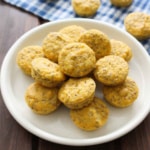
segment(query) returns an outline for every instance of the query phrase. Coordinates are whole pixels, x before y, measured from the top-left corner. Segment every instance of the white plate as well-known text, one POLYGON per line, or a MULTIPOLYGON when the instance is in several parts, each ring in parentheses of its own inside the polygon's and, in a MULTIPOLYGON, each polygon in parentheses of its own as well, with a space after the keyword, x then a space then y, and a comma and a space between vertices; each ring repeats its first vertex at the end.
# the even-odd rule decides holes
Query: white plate
MULTIPOLYGON (((110 141, 115 139, 127 133, 137 126, 146 117, 149 112, 150 108, 150 91, 149 93, 150 85, 150 60, 148 55, 146 51, 139 42, 123 30, 119 29, 112 25, 102 22, 93 20, 85 19, 69 19, 71 20, 66 20, 47 23, 37 27, 31 30, 25 34, 11 47, 6 56, 3 63, 1 70, 1 89, 4 101, 9 111, 19 124, 32 133, 46 140, 62 144, 69 145, 91 145, 98 144, 110 141), (114 38, 122 41, 128 44, 132 48, 133 52, 133 57, 129 64, 130 68, 129 74, 138 84, 140 93, 138 98, 132 106, 123 109, 119 109, 112 107, 108 105, 110 111, 110 115, 107 124, 103 127, 95 131, 89 132, 83 131, 76 127, 71 120, 69 114, 69 110, 64 107, 60 107, 60 109, 49 115, 45 116, 38 115, 34 114, 26 104, 24 98, 24 93, 29 84, 33 82, 31 78, 23 74, 16 64, 16 55, 19 50, 24 47, 29 45, 40 44, 45 36, 51 31, 57 31, 61 28, 72 24, 80 25, 88 29, 93 28, 98 29, 102 31, 107 34, 110 38, 114 38)), ((97 96, 102 97, 102 95, 99 88, 96 93, 97 96)))

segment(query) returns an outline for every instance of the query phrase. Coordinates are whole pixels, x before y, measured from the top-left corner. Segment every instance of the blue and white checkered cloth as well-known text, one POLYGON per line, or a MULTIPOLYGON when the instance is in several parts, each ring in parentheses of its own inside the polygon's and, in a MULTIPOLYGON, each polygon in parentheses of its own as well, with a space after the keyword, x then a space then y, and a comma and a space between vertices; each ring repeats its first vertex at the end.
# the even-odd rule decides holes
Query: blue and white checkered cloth
MULTIPOLYGON (((72 6, 71 5, 71 0, 25 0, 4 0, 4 1, 21 8, 38 16, 44 19, 52 21, 60 19, 71 18, 76 18, 78 17, 73 10, 72 6)), ((111 6, 110 0, 101 0, 101 5, 96 14, 90 18, 107 22, 115 25, 119 27, 124 29, 124 25, 123 24, 125 16, 129 13, 137 11, 144 12, 150 14, 150 0, 133 0, 133 1, 132 5, 126 8, 119 8, 112 5, 111 6)), ((150 55, 150 39, 147 40, 143 41, 142 42, 142 43, 150 55)))

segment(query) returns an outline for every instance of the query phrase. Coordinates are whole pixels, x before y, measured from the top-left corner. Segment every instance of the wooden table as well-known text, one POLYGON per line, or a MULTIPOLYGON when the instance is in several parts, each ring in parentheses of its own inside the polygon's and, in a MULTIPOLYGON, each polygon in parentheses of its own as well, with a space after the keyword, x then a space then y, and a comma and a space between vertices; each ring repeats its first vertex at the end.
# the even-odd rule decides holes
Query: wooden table
MULTIPOLYGON (((96 149, 103 150, 150 150, 150 113, 141 124, 129 133, 122 137, 116 140, 112 141, 108 143, 98 145, 83 147, 74 147, 57 144, 43 140, 28 132, 17 123, 12 117, 5 106, 2 97, 0 92, 0 150, 61 150, 66 150, 70 149, 73 150, 79 149, 84 150, 98 150, 96 149)), ((17 8, 4 3, 0 1, 0 65, 1 65, 4 57, 8 50, 15 41, 24 33, 30 29, 36 26, 45 22, 47 22, 39 18, 17 8)))

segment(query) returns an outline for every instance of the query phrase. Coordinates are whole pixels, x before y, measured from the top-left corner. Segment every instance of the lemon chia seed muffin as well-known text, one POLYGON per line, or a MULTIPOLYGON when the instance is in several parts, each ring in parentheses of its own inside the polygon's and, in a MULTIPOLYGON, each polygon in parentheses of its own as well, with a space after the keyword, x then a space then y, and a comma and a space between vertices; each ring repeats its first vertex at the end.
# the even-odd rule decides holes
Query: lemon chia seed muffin
POLYGON ((110 0, 113 5, 120 7, 126 7, 132 4, 132 0, 110 0))
POLYGON ((51 61, 46 58, 37 58, 33 60, 31 64, 32 64, 32 76, 35 80, 35 81, 44 86, 49 87, 55 87, 60 85, 66 78, 66 77, 60 70, 60 69, 59 65, 51 61))
POLYGON ((107 35, 100 31, 95 29, 91 29, 89 30, 88 30, 81 35, 79 39, 79 42, 82 42, 88 45, 95 53, 96 59, 98 59, 105 56, 110 54, 111 48, 111 46, 109 38, 108 39, 107 35))
POLYGON ((87 131, 92 131, 97 129, 105 125, 108 119, 109 114, 109 110, 105 103, 100 99, 95 97, 94 97, 93 101, 87 106, 83 108, 75 110, 71 110, 70 113, 71 118, 75 125, 81 129, 87 131))
POLYGON ((77 14, 80 16, 87 17, 94 15, 100 6, 101 2, 100 4, 100 0, 72 0, 72 6, 74 10, 76 13, 77 14))
POLYGON ((30 76, 31 76, 31 63, 34 58, 40 57, 44 57, 44 55, 42 47, 36 45, 33 45, 25 47, 18 52, 16 60, 18 65, 22 70, 24 73, 30 76))
POLYGON ((81 37, 79 36, 87 30, 82 27, 77 25, 71 25, 66 27, 65 27, 60 30, 59 32, 63 33, 64 34, 65 34, 70 37, 70 38, 73 42, 77 42, 79 37, 81 37))
POLYGON ((35 113, 43 115, 46 115, 54 111, 59 107, 61 103, 58 99, 57 97, 58 91, 57 87, 52 89, 44 87, 37 83, 32 83, 27 89, 25 93, 25 98, 26 102, 28 105, 35 113))
POLYGON ((110 55, 114 55, 119 56, 123 58, 125 59, 123 60, 129 61, 132 57, 132 51, 130 47, 125 43, 124 42, 113 39, 110 40, 111 44, 111 51, 110 55))
POLYGON ((150 38, 150 15, 147 14, 142 12, 135 12, 128 14, 125 18, 124 23, 126 30, 136 38, 139 40, 141 40, 145 39, 150 38))
POLYGON ((94 71, 94 75, 97 80, 106 85, 109 85, 114 86, 120 84, 124 82, 128 74, 129 66, 128 68, 128 63, 122 58, 118 56, 113 55, 110 55, 106 56, 102 58, 97 61, 95 70, 94 71))
POLYGON ((62 49, 59 56, 58 63, 60 66, 61 71, 65 74, 72 77, 82 77, 88 74, 94 69, 96 61, 95 54, 91 48, 85 44, 83 43, 75 42, 70 44, 69 44, 62 49))
POLYGON ((49 59, 54 62, 58 62, 58 57, 59 53, 64 46, 71 42, 72 42, 70 38, 65 34, 58 32, 52 32, 50 33, 44 38, 43 43, 42 45, 45 56, 49 59))
POLYGON ((124 83, 121 84, 113 87, 109 86, 104 86, 103 89, 104 96, 107 101, 112 105, 116 107, 122 107, 120 108, 126 107, 130 105, 137 99, 138 95, 139 92, 138 87, 135 81, 132 79, 128 77, 127 77, 124 83))
POLYGON ((88 104, 92 102, 95 92, 96 86, 95 82, 92 78, 86 77, 82 78, 71 78, 62 85, 59 91, 58 96, 59 100, 66 106, 71 109, 78 109, 88 105, 88 104))

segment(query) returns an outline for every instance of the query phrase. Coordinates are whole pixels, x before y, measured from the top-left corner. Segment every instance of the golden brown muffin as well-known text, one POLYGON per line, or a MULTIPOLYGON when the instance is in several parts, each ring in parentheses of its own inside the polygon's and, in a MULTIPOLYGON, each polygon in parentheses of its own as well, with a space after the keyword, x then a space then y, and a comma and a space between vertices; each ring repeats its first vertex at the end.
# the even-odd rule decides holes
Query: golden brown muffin
POLYGON ((79 39, 79 42, 82 42, 87 44, 95 53, 96 59, 98 59, 105 56, 110 54, 111 48, 111 46, 109 38, 108 39, 107 35, 100 31, 95 29, 91 29, 89 30, 88 30, 81 35, 79 39))
POLYGON ((70 111, 70 115, 72 120, 76 126, 83 130, 90 131, 91 131, 95 130, 105 125, 108 119, 109 114, 109 110, 105 103, 100 99, 95 97, 92 102, 93 103, 91 103, 87 106, 81 109, 73 110, 70 111))
POLYGON ((130 47, 125 43, 124 42, 113 39, 110 40, 111 44, 111 51, 110 55, 114 55, 119 56, 123 58, 125 59, 123 60, 129 61, 132 57, 132 51, 130 47))
POLYGON ((69 108, 74 109, 78 109, 88 105, 93 99, 95 92, 96 86, 95 82, 92 78, 86 77, 82 78, 71 78, 63 84, 59 91, 58 96, 59 100, 66 106, 69 108))
POLYGON ((104 96, 107 101, 112 105, 118 107, 122 107, 120 108, 126 107, 130 105, 137 99, 138 95, 139 92, 138 87, 135 81, 132 79, 128 77, 127 77, 124 83, 123 84, 112 87, 110 86, 104 86, 103 89, 104 96))
POLYGON ((49 59, 54 62, 58 62, 58 56, 63 47, 69 43, 72 42, 70 38, 65 34, 58 32, 52 32, 50 33, 44 38, 43 43, 42 45, 45 56, 49 59))
POLYGON ((126 7, 132 4, 132 0, 110 0, 113 5, 120 7, 126 7))
POLYGON ((67 75, 73 77, 82 77, 88 74, 94 69, 96 61, 95 54, 92 49, 88 46, 86 44, 82 43, 74 42, 76 43, 73 43, 69 44, 62 49, 59 56, 58 63, 60 66, 61 71, 67 75))
POLYGON ((34 58, 40 57, 44 57, 44 55, 42 47, 34 45, 29 46, 25 47, 18 52, 16 60, 18 65, 22 70, 24 73, 31 76, 31 63, 34 58))
POLYGON ((61 103, 58 99, 57 97, 58 91, 57 87, 52 89, 44 87, 37 83, 32 83, 27 89, 25 94, 25 98, 26 102, 31 109, 36 113, 38 114, 45 115, 50 113, 54 111, 59 107, 61 103))
POLYGON ((77 25, 71 25, 66 27, 65 27, 60 30, 59 32, 63 33, 64 34, 65 34, 70 37, 70 38, 73 42, 77 42, 79 37, 81 37, 79 36, 87 30, 82 27, 77 25))
POLYGON ((106 56, 98 60, 96 64, 96 69, 94 71, 94 75, 97 80, 106 85, 109 85, 114 86, 120 84, 124 82, 128 74, 129 66, 128 68, 128 63, 122 58, 118 56, 112 55, 108 55, 110 56, 106 56))
POLYGON ((72 0, 72 6, 74 10, 76 13, 77 14, 80 16, 87 17, 94 15, 97 11, 100 6, 101 2, 100 4, 100 0, 72 0))
POLYGON ((37 58, 33 60, 31 64, 32 64, 32 76, 35 80, 35 81, 44 86, 49 87, 55 87, 60 85, 66 78, 66 77, 60 70, 60 69, 59 65, 51 61, 46 58, 37 58))
POLYGON ((141 40, 145 39, 150 38, 150 15, 146 14, 142 12, 134 12, 129 14, 128 14, 125 19, 124 22, 125 27, 127 31, 139 40, 141 40))

